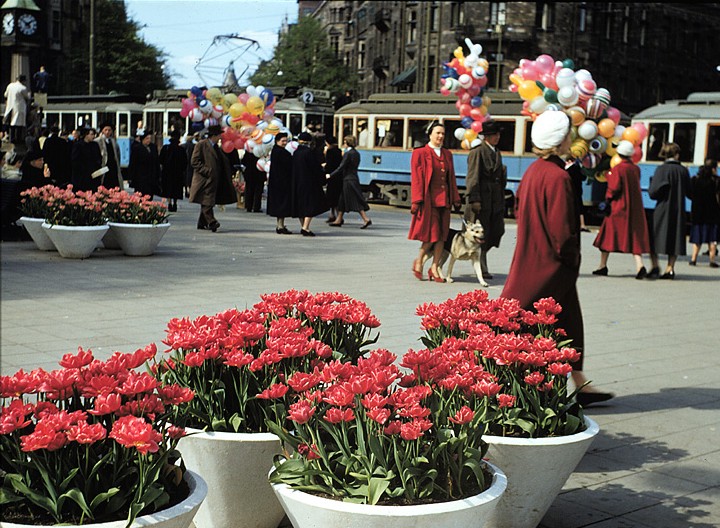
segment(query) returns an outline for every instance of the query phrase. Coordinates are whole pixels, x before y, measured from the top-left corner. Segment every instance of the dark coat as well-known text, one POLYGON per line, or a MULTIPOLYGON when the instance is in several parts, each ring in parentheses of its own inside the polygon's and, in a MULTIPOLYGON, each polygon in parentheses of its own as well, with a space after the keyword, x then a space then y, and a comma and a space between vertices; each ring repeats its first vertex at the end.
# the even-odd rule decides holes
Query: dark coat
POLYGON ((342 176, 343 187, 342 192, 338 201, 338 210, 345 212, 356 212, 369 210, 368 205, 362 193, 358 175, 358 169, 360 162, 360 155, 353 147, 346 151, 338 168, 330 175, 331 179, 338 176, 342 176))
MULTIPOLYGON (((219 147, 215 148, 208 138, 196 143, 192 157, 191 162, 194 172, 190 193, 190 201, 196 203, 207 206, 213 206, 217 203, 232 203, 236 201, 236 194, 233 187, 233 197, 231 201, 217 202, 219 183, 221 179, 225 180, 223 188, 228 184, 232 187, 230 162, 219 147)), ((228 198, 221 195, 224 200, 228 198)))
POLYGON ((130 159, 128 167, 128 175, 131 181, 131 184, 136 193, 152 196, 160 194, 160 166, 158 153, 156 145, 152 143, 146 147, 140 141, 135 141, 131 144, 130 155, 130 159))
POLYGON ((650 252, 649 234, 643 206, 640 184, 640 169, 630 161, 625 160, 610 170, 607 175, 607 184, 606 199, 610 200, 611 213, 604 220, 594 243, 602 251, 611 252, 630 253, 636 255, 650 252))
POLYGON ((186 173, 185 186, 189 188, 192 183, 193 173, 193 169, 190 162, 196 143, 194 143, 192 139, 188 139, 183 145, 186 155, 187 162, 186 173))
MULTIPOLYGON (((434 150, 427 145, 416 149, 412 152, 411 163, 411 202, 414 204, 423 202, 420 211, 412 216, 408 238, 424 242, 429 241, 431 236, 432 202, 430 195, 430 184, 433 163, 432 156, 436 156, 434 150)), ((448 194, 452 204, 460 204, 460 198, 457 186, 452 155, 449 150, 442 148, 441 155, 447 168, 448 188, 448 194)))
POLYGON ((188 162, 185 149, 176 142, 172 142, 163 146, 160 151, 159 158, 159 162, 161 166, 161 189, 160 196, 173 199, 182 199, 185 183, 186 173, 188 162))
POLYGON ((101 153, 98 145, 93 141, 87 142, 82 139, 74 142, 72 149, 72 183, 75 191, 82 190, 87 191, 89 190, 96 191, 100 185, 102 177, 93 178, 91 174, 101 168, 101 153))
POLYGON ((696 176, 691 179, 691 197, 692 201, 691 216, 693 225, 720 225, 720 205, 718 201, 720 197, 720 178, 714 177, 700 177, 696 176))
POLYGON ((287 150, 276 145, 272 149, 270 157, 270 166, 268 182, 267 201, 267 214, 274 217, 281 218, 292 216, 292 155, 287 150))
POLYGON ((50 169, 51 173, 51 180, 53 184, 59 187, 64 187, 71 182, 71 145, 67 140, 55 134, 53 134, 46 139, 43 145, 42 150, 44 161, 50 169))
POLYGON ((688 171, 679 161, 668 160, 657 168, 651 180, 648 191, 650 198, 657 201, 653 216, 653 227, 655 251, 657 254, 676 255, 686 255, 686 242, 685 238, 686 224, 686 215, 685 200, 688 194, 690 184, 688 171))
POLYGON ((293 210, 292 216, 297 218, 314 217, 328 210, 323 188, 325 175, 317 153, 309 147, 301 144, 297 149, 292 158, 293 196, 292 200, 293 210))
POLYGON ((337 174, 333 176, 334 171, 338 168, 343 158, 341 149, 333 145, 326 150, 325 157, 326 162, 325 169, 325 173, 331 175, 327 181, 326 195, 329 207, 336 207, 343 188, 343 174, 337 174))
POLYGON ((468 157, 468 166, 466 182, 466 204, 464 217, 467 222, 472 223, 479 219, 485 230, 485 247, 498 247, 505 230, 504 224, 505 204, 506 168, 502 162, 502 156, 499 150, 494 150, 485 142, 470 150, 468 157), (478 215, 472 209, 472 202, 478 202, 482 205, 478 215))
MULTIPOLYGON (((551 296, 564 308, 558 318, 558 326, 566 330, 569 338, 573 339, 572 346, 580 350, 584 344, 583 321, 576 286, 580 266, 579 217, 576 211, 574 191, 570 175, 563 169, 564 164, 560 158, 553 157, 548 160, 538 159, 529 166, 522 179, 517 192, 516 218, 517 222, 517 243, 509 272, 501 297, 518 299, 523 308, 530 309, 537 300, 551 296)), ((574 364, 579 371, 582 365, 574 364)))

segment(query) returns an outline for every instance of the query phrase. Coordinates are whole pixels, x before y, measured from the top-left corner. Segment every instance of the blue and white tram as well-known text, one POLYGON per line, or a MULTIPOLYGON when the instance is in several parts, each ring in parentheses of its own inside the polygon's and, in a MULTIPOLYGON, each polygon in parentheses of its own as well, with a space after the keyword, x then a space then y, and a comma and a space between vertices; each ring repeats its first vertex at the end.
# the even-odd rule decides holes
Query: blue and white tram
POLYGON ((688 168, 691 175, 695 174, 706 158, 720 159, 720 92, 698 92, 689 94, 686 100, 673 100, 652 106, 636 114, 632 119, 632 123, 642 123, 648 128, 648 134, 642 146, 643 156, 639 164, 641 171, 641 185, 645 207, 651 209, 655 208, 655 201, 650 199, 647 192, 651 179, 656 169, 664 161, 658 156, 663 143, 674 142, 680 147, 680 161, 688 168))
MULTIPOLYGON (((359 174, 361 183, 366 189, 380 193, 393 205, 410 205, 410 158, 413 149, 426 143, 428 126, 434 122, 442 123, 446 126, 445 147, 453 151, 458 186, 464 190, 467 170, 467 151, 461 149, 460 141, 455 138, 454 131, 463 126, 453 98, 434 93, 421 94, 378 94, 342 107, 335 112, 335 129, 338 136, 353 135, 358 139, 358 150, 362 153, 359 174)), ((490 91, 486 93, 492 100, 488 110, 502 130, 499 146, 508 175, 506 191, 508 213, 512 213, 514 198, 521 178, 527 168, 537 157, 533 155, 530 135, 531 119, 521 114, 522 100, 518 95, 508 91, 494 92, 490 91)), ((583 199, 586 205, 596 204, 602 201, 605 185, 598 182, 592 182, 583 186, 583 199), (603 187, 599 192, 595 187, 603 187)))

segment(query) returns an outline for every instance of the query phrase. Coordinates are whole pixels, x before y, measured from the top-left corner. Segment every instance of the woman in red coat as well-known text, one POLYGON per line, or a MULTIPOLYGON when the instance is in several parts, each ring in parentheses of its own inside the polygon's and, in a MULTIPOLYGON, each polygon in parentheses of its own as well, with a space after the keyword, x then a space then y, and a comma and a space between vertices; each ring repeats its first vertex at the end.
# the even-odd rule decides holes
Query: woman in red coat
POLYGON ((508 277, 501 297, 518 299, 523 308, 530 309, 537 300, 552 296, 563 308, 558 317, 558 326, 565 330, 574 347, 581 352, 581 358, 575 363, 572 377, 575 385, 582 388, 577 401, 584 406, 610 399, 613 394, 595 391, 590 387, 582 369, 584 340, 583 320, 576 286, 580 265, 580 219, 575 203, 575 193, 571 177, 565 169, 565 163, 561 157, 568 153, 571 142, 569 117, 563 111, 545 111, 536 118, 531 133, 534 151, 540 157, 528 167, 518 188, 516 206, 517 242, 508 277))
POLYGON ((459 209, 461 202, 457 186, 452 156, 449 150, 442 147, 445 135, 445 127, 440 124, 434 124, 430 130, 428 144, 413 151, 411 161, 411 223, 408 239, 422 241, 418 257, 414 262, 412 270, 416 278, 423 280, 423 264, 428 256, 433 255, 431 267, 428 271, 428 279, 435 282, 444 282, 438 264, 442 256, 443 246, 449 231, 451 205, 459 209))
POLYGON ((610 214, 604 220, 593 245, 601 250, 600 267, 592 274, 606 276, 608 272, 607 263, 610 252, 633 254, 636 265, 636 279, 644 279, 648 274, 642 260, 642 253, 650 253, 649 233, 643 205, 640 184, 640 169, 630 160, 635 150, 631 142, 624 140, 618 144, 617 151, 622 161, 610 170, 607 176, 607 184, 606 199, 610 206, 610 214))

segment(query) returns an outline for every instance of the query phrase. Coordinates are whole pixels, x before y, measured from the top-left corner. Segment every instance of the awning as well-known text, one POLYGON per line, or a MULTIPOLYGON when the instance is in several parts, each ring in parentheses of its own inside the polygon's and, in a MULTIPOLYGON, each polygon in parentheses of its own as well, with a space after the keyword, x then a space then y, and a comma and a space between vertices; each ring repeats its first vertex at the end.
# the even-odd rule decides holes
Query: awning
POLYGON ((416 79, 417 66, 412 66, 399 74, 394 78, 390 84, 392 86, 402 86, 409 85, 414 83, 416 79))

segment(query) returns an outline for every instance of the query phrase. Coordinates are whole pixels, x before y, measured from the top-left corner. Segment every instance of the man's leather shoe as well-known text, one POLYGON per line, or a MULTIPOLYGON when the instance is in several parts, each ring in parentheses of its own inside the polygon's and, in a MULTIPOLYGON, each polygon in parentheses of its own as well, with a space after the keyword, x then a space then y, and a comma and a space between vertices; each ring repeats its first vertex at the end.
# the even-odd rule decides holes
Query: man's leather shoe
POLYGON ((591 392, 579 392, 576 396, 577 402, 584 408, 600 403, 607 401, 613 398, 615 394, 603 392, 591 392))

